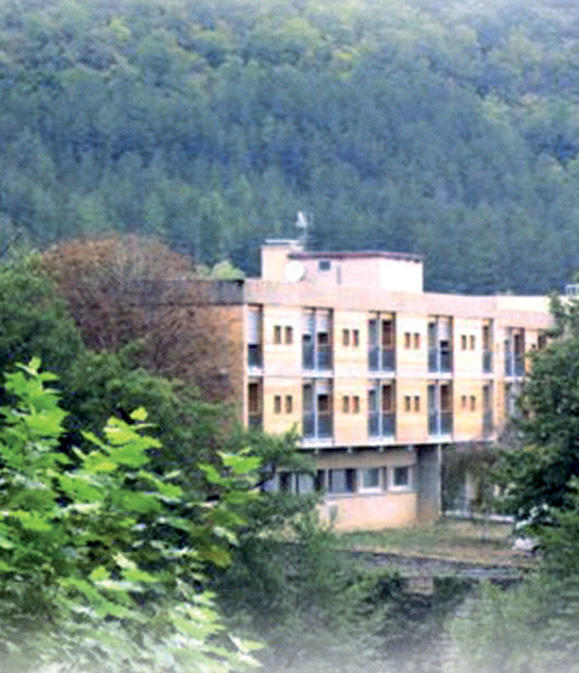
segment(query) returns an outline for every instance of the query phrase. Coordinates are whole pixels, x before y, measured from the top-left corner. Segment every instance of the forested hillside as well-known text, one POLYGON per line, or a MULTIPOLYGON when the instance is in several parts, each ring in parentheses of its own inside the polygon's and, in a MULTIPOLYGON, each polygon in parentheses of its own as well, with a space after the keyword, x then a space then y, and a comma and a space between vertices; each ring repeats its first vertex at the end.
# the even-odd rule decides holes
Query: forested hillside
POLYGON ((319 249, 383 249, 426 253, 427 288, 471 292, 542 292, 561 287, 579 267, 579 4, 570 0, 331 0, 3 0, 0 4, 0 132, 2 156, 0 175, 0 253, 17 236, 43 248, 61 239, 116 230, 159 235, 175 249, 208 264, 227 257, 251 274, 258 270, 258 245, 267 236, 296 236, 294 221, 299 209, 313 214, 309 245, 319 249))

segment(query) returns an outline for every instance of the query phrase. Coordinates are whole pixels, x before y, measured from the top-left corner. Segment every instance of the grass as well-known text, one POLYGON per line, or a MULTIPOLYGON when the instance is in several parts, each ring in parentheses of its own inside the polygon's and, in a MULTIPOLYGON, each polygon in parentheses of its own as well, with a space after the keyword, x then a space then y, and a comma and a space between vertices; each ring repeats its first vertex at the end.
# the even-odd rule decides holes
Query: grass
POLYGON ((405 528, 396 528, 374 531, 343 533, 339 536, 344 547, 421 556, 429 556, 484 563, 514 564, 525 560, 520 555, 512 550, 511 524, 444 518, 434 523, 418 525, 405 528))

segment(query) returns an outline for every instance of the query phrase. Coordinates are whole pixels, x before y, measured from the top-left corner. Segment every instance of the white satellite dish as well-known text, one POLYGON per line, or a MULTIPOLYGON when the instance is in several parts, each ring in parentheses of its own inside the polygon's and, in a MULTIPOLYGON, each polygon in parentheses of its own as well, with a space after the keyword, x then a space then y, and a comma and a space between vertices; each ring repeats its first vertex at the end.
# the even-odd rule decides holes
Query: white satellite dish
POLYGON ((294 283, 300 281, 303 277, 305 273, 305 269, 302 263, 296 260, 293 260, 288 263, 285 269, 285 277, 288 282, 294 283))

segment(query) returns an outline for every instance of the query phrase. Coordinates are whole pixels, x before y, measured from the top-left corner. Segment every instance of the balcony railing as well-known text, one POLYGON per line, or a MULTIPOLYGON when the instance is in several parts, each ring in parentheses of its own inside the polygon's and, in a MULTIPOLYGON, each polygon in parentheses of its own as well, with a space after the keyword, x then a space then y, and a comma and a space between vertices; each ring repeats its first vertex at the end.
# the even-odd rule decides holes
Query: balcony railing
POLYGON ((263 365, 263 352, 261 344, 248 344, 248 366, 254 368, 261 368, 263 365))
POLYGON ((450 373, 452 370, 452 349, 448 348, 433 348, 428 351, 428 372, 445 373, 450 373))
POLYGON ((492 434, 494 429, 494 425, 493 412, 491 411, 485 411, 483 414, 483 436, 488 436, 492 434))
POLYGON ((321 415, 311 412, 303 414, 302 419, 302 433, 304 438, 328 438, 333 436, 333 419, 332 415, 321 415))
POLYGON ((505 376, 525 376, 525 368, 524 353, 505 352, 505 376))
POLYGON ((433 436, 448 435, 453 433, 453 412, 441 412, 435 411, 429 413, 428 422, 428 433, 433 436))
POLYGON ((396 417, 395 412, 383 412, 375 411, 369 413, 368 420, 368 434, 372 437, 392 437, 395 435, 396 417))
POLYGON ((248 416, 248 425, 250 429, 262 429, 263 425, 263 418, 262 413, 250 413, 248 416))
POLYGON ((493 367, 493 355, 492 351, 488 350, 484 350, 482 356, 482 369, 483 373, 492 373, 493 367))
POLYGON ((331 346, 315 346, 314 344, 305 342, 307 343, 302 343, 302 365, 303 369, 314 369, 323 370, 332 369, 333 363, 333 350, 331 346))
POLYGON ((391 348, 382 348, 378 346, 370 346, 368 353, 368 357, 369 369, 372 371, 386 371, 390 372, 395 370, 395 350, 391 348))

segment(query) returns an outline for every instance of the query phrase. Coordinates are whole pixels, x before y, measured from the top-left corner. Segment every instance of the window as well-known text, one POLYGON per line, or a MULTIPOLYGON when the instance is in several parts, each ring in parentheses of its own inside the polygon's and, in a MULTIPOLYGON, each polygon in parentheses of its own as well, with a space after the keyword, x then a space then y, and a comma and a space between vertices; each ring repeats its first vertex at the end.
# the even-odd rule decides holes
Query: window
POLYGON ((279 414, 281 413, 282 405, 282 400, 281 395, 275 395, 274 398, 274 412, 275 414, 279 414))
POLYGON ((290 395, 286 395, 285 398, 285 414, 289 414, 293 413, 293 397, 290 395))
POLYGON ((355 491, 356 483, 356 477, 355 479, 356 470, 352 469, 332 469, 328 471, 328 492, 333 494, 352 493, 355 491))
POLYGON ((310 494, 314 492, 315 488, 315 481, 312 475, 304 473, 295 473, 295 492, 299 494, 310 494))
POLYGON ((293 327, 291 326, 286 326, 285 329, 285 343, 288 344, 292 344, 293 342, 293 327))
POLYGON ((406 412, 410 412, 411 410, 411 396, 407 395, 404 398, 404 411, 406 412))
POLYGON ((360 397, 358 396, 353 396, 352 400, 353 404, 352 405, 352 409, 353 413, 357 413, 356 414, 360 412, 360 397))
POLYGON ((342 412, 345 413, 349 413, 350 411, 350 398, 347 396, 343 396, 342 399, 342 412))
POLYGON ((416 395, 415 397, 414 395, 414 410, 415 412, 419 412, 420 410, 420 396, 416 395))
POLYGON ((327 259, 323 259, 318 261, 318 270, 321 271, 326 271, 330 270, 331 266, 331 261, 327 259))
POLYGON ((467 348, 467 336, 465 335, 461 335, 461 348, 462 350, 466 350, 467 348))
POLYGON ((392 486, 394 488, 398 488, 402 489, 411 487, 411 468, 408 466, 401 467, 393 467, 392 486))
POLYGON ((342 345, 345 346, 349 346, 350 344, 350 330, 348 329, 343 329, 342 332, 342 345))
POLYGON ((409 332, 405 332, 404 335, 404 347, 407 349, 411 348, 411 333, 409 332))
POLYGON ((287 493, 291 492, 292 488, 292 473, 288 472, 279 472, 279 490, 287 493))
POLYGON ((420 348, 420 333, 414 333, 413 338, 414 348, 415 350, 419 350, 420 348))
POLYGON ((360 481, 359 490, 362 492, 375 492, 380 490, 380 469, 375 467, 368 468, 362 468, 360 471, 360 481))
POLYGON ((359 331, 358 329, 354 329, 353 331, 352 329, 352 344, 355 348, 359 346, 359 331))
POLYGON ((275 326, 274 327, 274 344, 281 344, 282 342, 282 330, 281 326, 277 325, 275 326))
POLYGON ((476 397, 473 395, 471 395, 470 398, 470 409, 471 411, 475 411, 476 409, 476 397))
POLYGON ((475 350, 476 340, 474 335, 470 335, 469 338, 470 351, 471 350, 475 350))

